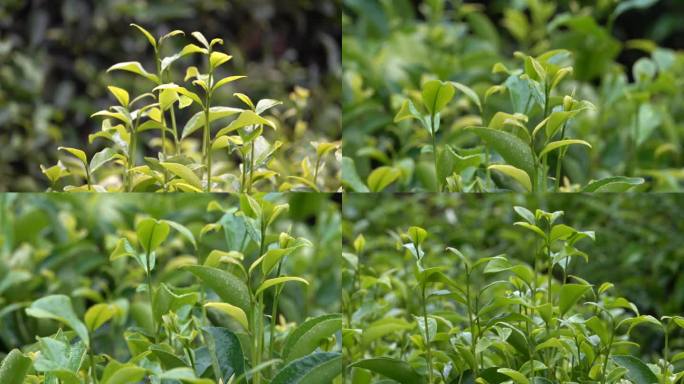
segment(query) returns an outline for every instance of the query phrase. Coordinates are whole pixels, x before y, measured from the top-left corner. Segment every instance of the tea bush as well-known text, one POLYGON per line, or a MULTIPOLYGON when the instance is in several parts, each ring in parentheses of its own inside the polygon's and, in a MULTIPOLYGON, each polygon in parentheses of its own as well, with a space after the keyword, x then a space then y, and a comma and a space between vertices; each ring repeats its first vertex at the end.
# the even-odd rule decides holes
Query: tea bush
MULTIPOLYGON (((232 94, 243 106, 239 108, 216 105, 218 90, 245 77, 241 75, 219 76, 220 68, 231 60, 232 56, 218 50, 225 42, 219 38, 208 40, 201 32, 191 32, 197 44, 190 43, 173 55, 161 57, 165 41, 185 35, 184 31, 174 30, 158 38, 153 37, 146 29, 136 24, 131 24, 146 38, 154 52, 155 71, 149 73, 139 61, 128 61, 112 65, 107 71, 126 71, 142 77, 153 84, 148 92, 132 97, 126 89, 111 85, 107 87, 116 100, 116 104, 91 116, 102 120, 102 130, 88 137, 91 142, 100 139, 107 141, 109 145, 90 157, 80 148, 59 147, 76 158, 76 164, 68 167, 61 163, 42 170, 55 190, 63 178, 72 175, 86 182, 82 185, 66 185, 64 191, 166 191, 203 192, 222 191, 250 193, 259 189, 295 190, 301 188, 318 192, 330 177, 319 177, 323 170, 330 169, 332 177, 336 173, 333 154, 339 146, 335 143, 312 142, 311 155, 302 159, 300 172, 295 175, 283 174, 282 163, 272 161, 284 142, 266 140, 265 129, 277 130, 278 126, 270 116, 272 109, 283 103, 277 100, 265 99, 254 102, 249 96, 239 92, 232 94), (205 67, 201 70, 194 66, 187 67, 183 81, 193 86, 194 91, 175 83, 172 77, 171 66, 184 57, 197 54, 205 56, 205 67), (139 148, 146 145, 160 150, 155 156, 137 160, 139 148), (182 124, 177 117, 177 111, 194 106, 197 111, 182 124), (200 151, 195 150, 196 145, 190 137, 197 132, 201 135, 200 151), (211 128, 219 122, 225 123, 227 118, 231 121, 216 132, 211 128), (236 172, 230 172, 232 156, 237 159, 236 172), (144 139, 147 131, 159 132, 157 137, 144 139), (224 161, 216 162, 213 153, 223 153, 224 161), (95 179, 96 173, 103 174, 101 183, 95 179)), ((305 89, 294 92, 294 97, 308 97, 305 89)))
MULTIPOLYGON (((627 253, 638 244, 623 242, 615 253, 604 255, 604 268, 600 273, 611 280, 588 281, 581 273, 585 263, 599 262, 601 249, 593 245, 601 241, 604 226, 610 235, 612 222, 598 221, 597 232, 580 230, 568 224, 578 207, 605 206, 601 200, 575 196, 563 199, 571 217, 565 218, 562 211, 529 210, 520 206, 512 207, 514 201, 525 201, 526 197, 490 196, 484 197, 406 197, 395 202, 381 202, 353 197, 345 201, 345 265, 343 272, 344 351, 347 364, 345 375, 351 383, 381 382, 383 378, 403 383, 514 382, 592 382, 675 383, 681 380, 683 369, 681 303, 668 314, 645 311, 623 295, 620 283, 634 277, 645 285, 648 272, 637 267, 627 253), (510 210, 517 218, 509 229, 501 225, 508 220, 510 210), (624 263, 629 277, 616 273, 624 263), (425 228, 409 226, 412 221, 426 224, 425 228), (488 233, 497 227, 497 238, 488 233)), ((653 227, 649 235, 669 242, 668 229, 653 227)), ((648 204, 658 208, 658 199, 651 199, 648 204)), ((642 234, 646 226, 633 231, 642 234)))
POLYGON ((240 195, 213 198, 209 195, 191 198, 176 196, 145 196, 72 198, 67 195, 2 195, 2 257, 0 261, 0 338, 4 357, 0 371, 0 383, 283 383, 336 382, 342 367, 338 344, 341 321, 338 302, 339 278, 333 272, 338 261, 329 255, 339 253, 339 212, 327 194, 308 201, 319 209, 313 215, 294 197, 289 202, 281 195, 240 195))
MULTIPOLYGON (((344 135, 343 184, 348 191, 454 191, 473 192, 509 190, 524 191, 583 191, 587 192, 665 190, 681 189, 681 108, 682 54, 643 35, 625 40, 623 30, 618 28, 621 18, 657 7, 655 1, 596 2, 591 3, 540 1, 501 2, 421 1, 415 8, 411 1, 350 1, 345 1, 343 20, 343 117, 344 135)), ((665 40, 666 23, 655 22, 652 29, 661 28, 660 40, 665 40)))

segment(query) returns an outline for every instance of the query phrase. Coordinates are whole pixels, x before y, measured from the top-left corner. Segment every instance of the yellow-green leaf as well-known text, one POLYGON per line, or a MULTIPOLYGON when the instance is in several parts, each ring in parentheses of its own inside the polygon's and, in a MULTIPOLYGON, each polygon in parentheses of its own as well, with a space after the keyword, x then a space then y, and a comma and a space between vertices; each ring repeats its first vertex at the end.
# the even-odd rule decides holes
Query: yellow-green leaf
POLYGON ((513 178, 525 188, 528 192, 532 190, 532 186, 530 178, 528 174, 524 171, 520 169, 513 166, 501 164, 496 164, 494 165, 490 165, 487 169, 492 169, 498 171, 507 175, 513 178))
POLYGON ((298 277, 289 276, 285 276, 266 280, 259 287, 255 293, 256 297, 267 289, 271 287, 289 282, 298 282, 308 286, 309 284, 305 279, 298 277))
POLYGON ((130 97, 129 99, 129 94, 125 89, 114 86, 108 86, 108 90, 112 93, 122 106, 126 107, 129 103, 130 97))
POLYGON ((134 23, 129 24, 138 29, 147 39, 150 43, 155 49, 157 48, 157 44, 155 39, 150 32, 149 32, 144 28, 134 23))
POLYGON ((212 68, 216 68, 232 59, 232 56, 226 54, 221 52, 212 52, 210 56, 210 63, 212 68))
POLYGON ((548 144, 542 151, 539 155, 540 158, 552 151, 557 149, 563 147, 576 144, 583 145, 592 148, 591 144, 583 140, 569 139, 567 140, 562 140, 553 142, 548 144))
POLYGON ((249 330, 249 327, 247 317, 244 311, 240 308, 227 303, 213 302, 209 302, 204 305, 205 308, 213 308, 218 310, 228 315, 240 323, 245 329, 245 330, 249 330))
POLYGON ((165 168, 191 185, 196 188, 202 189, 201 181, 197 175, 189 168, 183 164, 167 162, 161 162, 160 165, 165 168))
POLYGON ((114 317, 118 312, 117 307, 111 304, 101 303, 103 304, 97 304, 93 306, 87 310, 84 316, 84 320, 87 327, 91 333, 99 328, 105 323, 114 317))
POLYGON ((397 180, 401 174, 401 171, 395 168, 387 166, 383 166, 374 170, 368 177, 367 182, 369 189, 373 192, 379 192, 383 190, 388 186, 397 180))
POLYGON ((78 149, 66 147, 58 147, 58 150, 62 150, 67 152, 78 158, 78 159, 82 161, 85 166, 88 164, 87 157, 84 151, 78 149))

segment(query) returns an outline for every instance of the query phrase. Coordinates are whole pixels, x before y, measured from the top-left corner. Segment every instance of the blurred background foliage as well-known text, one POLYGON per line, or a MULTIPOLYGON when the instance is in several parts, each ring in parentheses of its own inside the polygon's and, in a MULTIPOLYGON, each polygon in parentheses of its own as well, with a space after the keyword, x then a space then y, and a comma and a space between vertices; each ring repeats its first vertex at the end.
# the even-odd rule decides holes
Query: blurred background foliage
MULTIPOLYGON (((107 74, 106 69, 118 62, 138 60, 147 68, 152 68, 153 55, 146 40, 128 24, 139 23, 158 36, 175 29, 200 31, 209 38, 224 38, 226 51, 234 57, 228 69, 233 73, 250 76, 239 84, 240 90, 254 99, 269 98, 285 101, 280 118, 296 116, 297 124, 284 124, 281 134, 290 142, 297 142, 296 148, 286 148, 291 164, 298 163, 309 141, 332 141, 340 139, 340 7, 340 0, 313 1, 309 0, 48 0, 1 0, 0 5, 0 149, 0 190, 25 191, 46 189, 48 183, 38 166, 57 163, 57 145, 85 148, 94 153, 93 146, 86 145, 89 134, 99 131, 99 122, 88 118, 91 114, 110 105, 112 99, 105 86, 115 84, 139 94, 144 84, 133 76, 107 74), (293 92, 296 86, 311 90, 305 101, 293 92)), ((226 87, 216 100, 225 105, 239 106, 232 87, 226 87)), ((180 38, 174 44, 179 46, 191 40, 180 38)))
MULTIPOLYGON (((616 295, 625 297, 636 304, 642 314, 649 314, 658 317, 665 315, 681 315, 684 311, 684 241, 679 235, 684 229, 684 197, 677 194, 648 195, 620 194, 549 194, 543 195, 499 194, 447 194, 438 194, 399 195, 392 199, 382 196, 353 194, 344 196, 343 213, 344 251, 353 252, 352 242, 360 233, 366 238, 366 247, 359 263, 373 275, 380 275, 392 269, 404 271, 413 263, 410 255, 401 249, 397 236, 413 225, 425 228, 430 235, 423 246, 426 252, 425 267, 455 265, 455 258, 445 251, 444 246, 454 247, 475 258, 493 256, 504 253, 510 258, 532 263, 534 256, 530 251, 536 249, 534 234, 511 224, 522 219, 513 210, 513 206, 524 206, 531 210, 564 211, 561 222, 579 230, 596 231, 596 241, 584 240, 577 247, 588 254, 588 264, 579 258, 572 262, 569 273, 580 277, 597 286, 604 282, 614 282, 616 295)), ((634 333, 646 354, 662 350, 662 338, 646 328, 634 333)))
MULTIPOLYGON (((584 185, 589 181, 615 175, 640 176, 648 179, 644 190, 672 191, 681 189, 684 184, 682 141, 684 134, 684 26, 680 21, 684 15, 684 2, 676 0, 558 0, 469 1, 453 0, 343 0, 343 84, 342 88, 344 156, 351 158, 361 179, 365 181, 371 170, 387 165, 402 170, 401 179, 391 190, 427 190, 426 173, 431 156, 420 149, 430 138, 413 123, 392 123, 403 100, 420 90, 422 82, 432 78, 457 81, 473 88, 482 100, 486 90, 506 78, 492 72, 493 64, 501 62, 510 68, 519 66, 512 57, 516 50, 535 56, 550 50, 563 48, 572 51, 574 72, 571 81, 565 81, 557 94, 592 101, 598 108, 597 113, 583 113, 567 126, 574 137, 589 141, 593 149, 572 149, 564 159, 564 170, 571 181, 584 185), (636 80, 634 73, 647 75, 636 80)), ((443 117, 441 143, 468 147, 469 136, 459 134, 460 128, 478 123, 478 110, 458 91, 443 117)), ((507 93, 489 96, 484 113, 486 121, 497 111, 512 112, 507 93)), ((534 127, 539 119, 532 115, 528 127, 534 127)))
MULTIPOLYGON (((65 294, 71 297, 79 313, 99 297, 111 302, 123 303, 132 309, 128 318, 121 320, 126 324, 140 321, 134 310, 146 296, 137 289, 144 276, 138 270, 127 268, 128 263, 111 263, 109 257, 120 235, 135 230, 136 219, 148 217, 173 220, 190 228, 198 242, 197 252, 178 236, 167 244, 159 254, 156 280, 180 287, 188 286, 193 280, 191 276, 179 270, 179 266, 205 256, 214 249, 227 250, 227 236, 236 229, 227 224, 220 231, 211 231, 200 238, 199 232, 208 223, 231 221, 223 217, 223 211, 207 211, 208 203, 216 200, 224 209, 239 208, 238 195, 130 194, 105 195, 89 194, 0 194, 0 355, 15 347, 35 343, 34 335, 47 335, 55 331, 56 324, 27 317, 23 309, 34 300, 50 294, 65 294)), ((309 317, 339 312, 340 273, 338 256, 341 252, 341 221, 339 195, 323 194, 267 194, 266 199, 280 203, 289 203, 289 210, 274 223, 267 236, 277 239, 280 232, 289 232, 294 236, 309 239, 314 246, 293 253, 283 267, 287 273, 305 278, 311 285, 307 288, 292 285, 284 288, 280 309, 288 323, 299 323, 309 317)), ((118 333, 124 329, 112 326, 97 335, 97 346, 105 352, 124 360, 127 350, 124 339, 118 333)), ((259 250, 251 246, 244 251, 246 263, 252 262, 259 250)))

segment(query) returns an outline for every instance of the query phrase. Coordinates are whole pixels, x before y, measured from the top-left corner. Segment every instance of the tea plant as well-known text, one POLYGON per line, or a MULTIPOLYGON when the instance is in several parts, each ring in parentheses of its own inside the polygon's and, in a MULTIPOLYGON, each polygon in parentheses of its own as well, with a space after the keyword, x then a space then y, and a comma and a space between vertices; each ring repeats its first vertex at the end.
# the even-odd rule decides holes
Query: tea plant
POLYGON ((353 242, 351 252, 345 254, 344 322, 343 343, 347 367, 345 375, 350 383, 366 383, 383 378, 402 383, 460 383, 471 382, 508 383, 598 382, 603 383, 677 383, 684 375, 679 363, 684 355, 672 349, 671 338, 684 324, 682 316, 663 316, 659 318, 643 313, 626 298, 611 294, 615 287, 609 281, 596 286, 571 272, 576 264, 591 258, 579 245, 595 238, 594 232, 579 230, 559 222, 564 212, 531 211, 519 206, 514 209, 521 219, 514 225, 536 240, 528 258, 503 255, 481 257, 450 247, 425 247, 432 239, 424 228, 410 227, 405 233, 392 233, 389 239, 374 239, 373 260, 367 257, 370 241, 361 235, 353 242), (632 355, 639 346, 630 336, 647 326, 659 332, 664 342, 661 355, 651 362, 632 355), (369 261, 395 257, 398 251, 407 255, 404 271, 395 268, 384 270, 369 261), (444 255, 431 253, 436 249, 443 249, 444 255), (386 249, 394 242, 398 243, 396 249, 386 249), (435 261, 449 263, 440 266, 435 261))
MULTIPOLYGON (((2 307, 2 314, 23 312, 35 321, 27 321, 22 330, 27 333, 34 322, 41 324, 36 343, 12 351, 3 361, 0 371, 0 383, 135 383, 139 382, 200 383, 333 383, 342 370, 341 354, 335 351, 342 320, 339 314, 324 314, 310 318, 297 325, 286 319, 282 300, 287 285, 301 285, 299 296, 311 282, 303 277, 289 274, 288 259, 314 246, 310 240, 292 235, 289 231, 275 233, 275 223, 287 213, 289 206, 268 196, 239 195, 239 206, 224 207, 220 201, 210 201, 206 211, 221 218, 194 231, 175 221, 145 217, 137 218, 134 230, 121 229, 116 235, 108 234, 111 251, 107 268, 114 277, 132 276, 130 283, 110 291, 97 286, 79 288, 80 296, 53 292, 36 300, 2 307), (124 344, 127 348, 126 354, 110 354, 114 346, 95 341, 99 338, 108 338, 113 345, 124 344), (207 239, 216 232, 225 234, 224 245, 215 249, 207 239), (76 304, 88 304, 81 312, 76 304)), ((5 222, 4 234, 10 224, 5 222)))
POLYGON ((281 140, 268 141, 265 129, 278 129, 277 119, 269 115, 282 101, 267 99, 254 101, 246 94, 238 92, 232 93, 240 107, 221 106, 217 101, 220 89, 246 77, 241 75, 222 76, 222 67, 233 58, 219 49, 225 43, 219 38, 209 40, 200 32, 190 33, 196 42, 187 44, 179 51, 169 56, 162 55, 171 40, 186 35, 183 31, 175 30, 157 39, 141 26, 132 24, 148 41, 154 53, 155 72, 150 72, 138 61, 121 62, 110 67, 107 72, 122 71, 138 75, 152 84, 145 93, 132 96, 128 90, 113 85, 108 88, 118 103, 91 116, 102 120, 102 130, 88 137, 91 143, 101 138, 110 144, 90 158, 80 149, 59 147, 78 159, 71 167, 60 163, 48 168, 43 167, 43 172, 50 181, 52 190, 58 190, 59 181, 67 176, 84 177, 85 185, 68 185, 62 188, 66 191, 161 191, 210 192, 215 191, 252 192, 276 183, 278 178, 294 180, 298 183, 280 183, 280 190, 300 189, 317 190, 327 187, 318 179, 318 172, 331 160, 329 154, 339 146, 335 143, 322 142, 315 145, 315 151, 310 160, 307 154, 302 161, 317 163, 312 177, 305 168, 302 176, 283 175, 271 168, 274 158, 283 145, 281 140), (203 67, 187 66, 184 79, 175 78, 174 65, 180 60, 195 55, 202 56, 203 67), (160 149, 154 157, 137 158, 147 147, 160 149), (198 131, 201 135, 201 152, 196 152, 193 136, 198 131), (186 114, 186 110, 196 110, 182 125, 180 117, 186 114), (233 157, 238 159, 237 174, 230 172, 233 157), (218 153, 228 161, 215 161, 214 156, 218 153), (155 139, 148 138, 148 132, 159 132, 155 139), (101 180, 96 179, 96 173, 103 174, 101 180), (214 130, 219 122, 223 128, 214 130))
POLYGON ((614 191, 677 190, 681 188, 680 147, 681 96, 672 84, 680 84, 683 56, 659 38, 624 33, 623 14, 639 15, 646 7, 657 13, 656 1, 569 4, 542 0, 494 3, 485 7, 476 2, 413 2, 398 0, 392 4, 374 0, 364 4, 348 0, 343 9, 344 36, 343 79, 344 136, 343 185, 347 191, 445 191, 476 192, 510 190, 522 191, 607 192, 614 191), (634 40, 619 40, 629 34, 634 40))

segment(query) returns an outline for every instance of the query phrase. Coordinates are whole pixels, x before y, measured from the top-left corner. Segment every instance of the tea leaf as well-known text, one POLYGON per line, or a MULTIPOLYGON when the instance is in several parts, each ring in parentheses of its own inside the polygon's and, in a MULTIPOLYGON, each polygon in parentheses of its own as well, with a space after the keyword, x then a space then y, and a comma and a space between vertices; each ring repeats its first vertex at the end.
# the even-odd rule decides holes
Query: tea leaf
POLYGON ((267 289, 271 287, 289 282, 298 282, 308 286, 310 284, 304 279, 299 277, 289 276, 280 277, 266 280, 258 287, 255 293, 255 297, 256 296, 263 292, 267 289))
POLYGON ((468 129, 476 134, 502 156, 507 163, 526 172, 532 180, 534 173, 534 156, 529 145, 516 136, 506 132, 484 127, 473 127, 468 129))
POLYGON ((231 382, 231 377, 236 377, 245 373, 245 366, 242 347, 238 338, 235 334, 226 328, 214 327, 204 327, 203 330, 206 336, 214 370, 215 377, 225 383, 231 382))
POLYGON ((202 183, 198 176, 189 168, 183 164, 166 162, 161 162, 160 165, 171 172, 178 177, 182 179, 192 186, 198 189, 202 189, 202 183))
POLYGON ((238 307, 247 313, 251 311, 249 290, 244 282, 231 273, 220 269, 203 266, 190 266, 184 268, 200 279, 206 286, 210 288, 225 302, 238 307))
POLYGON ((131 72, 139 75, 157 84, 160 84, 160 81, 157 75, 152 74, 146 71, 140 63, 136 61, 130 62, 124 62, 116 64, 110 67, 107 72, 118 70, 131 72))
POLYGON ((169 287, 166 284, 162 283, 156 291, 154 297, 153 315, 157 321, 160 321, 164 315, 172 311, 177 311, 184 306, 192 306, 199 301, 199 293, 195 292, 191 292, 182 294, 177 294, 171 291, 169 287))
POLYGON ((342 319, 340 314, 330 314, 321 316, 307 320, 290 333, 285 341, 283 348, 283 359, 287 362, 294 360, 309 354, 316 350, 322 341, 341 330, 342 326, 342 319))
POLYGON ((394 380, 402 384, 422 384, 426 383, 425 378, 417 373, 409 364, 403 361, 386 357, 381 357, 377 358, 371 358, 358 361, 349 365, 350 368, 360 368, 369 370, 380 374, 386 377, 394 380))
POLYGON ((221 87, 234 81, 241 79, 246 78, 246 76, 230 76, 220 80, 212 87, 212 91, 215 91, 221 87))
POLYGON ((592 148, 591 144, 585 141, 581 140, 571 139, 566 140, 562 140, 549 143, 541 152, 538 157, 542 157, 550 152, 560 148, 565 147, 571 145, 577 145, 577 144, 586 146, 592 148))
POLYGON ((62 295, 49 295, 35 301, 26 309, 26 313, 30 316, 38 318, 50 319, 58 321, 68 326, 76 332, 86 346, 89 346, 90 341, 88 335, 88 328, 78 318, 74 312, 71 300, 68 296, 62 295))
POLYGON ((344 187, 349 189, 353 192, 368 192, 370 191, 366 185, 362 182, 356 171, 354 160, 348 157, 344 156, 342 159, 342 183, 344 187))
POLYGON ((249 325, 247 317, 244 311, 238 307, 226 303, 211 302, 204 304, 204 308, 213 308, 218 310, 228 315, 237 321, 243 326, 245 330, 249 330, 249 325))
POLYGON ((145 218, 138 223, 136 229, 138 240, 146 253, 150 253, 156 250, 159 246, 168 236, 170 229, 168 224, 159 221, 152 218, 145 218))
POLYGON ((530 178, 528 174, 522 170, 513 166, 500 164, 493 165, 489 165, 488 169, 496 170, 505 174, 513 178, 524 187, 527 192, 529 192, 532 190, 532 186, 530 178))
MULTIPOLYGON (((184 139, 205 125, 205 112, 201 111, 198 112, 190 118, 183 129, 182 138, 184 139)), ((210 123, 220 119, 228 117, 243 111, 242 109, 227 107, 211 107, 209 111, 209 121, 210 123)))
POLYGON ((97 304, 88 309, 85 314, 84 317, 85 324, 89 331, 93 332, 99 328, 105 323, 113 318, 118 312, 117 307, 111 304, 100 303, 102 304, 97 304))
POLYGON ((120 105, 125 107, 129 105, 129 94, 125 89, 113 86, 107 86, 108 90, 112 93, 120 104, 120 105))
POLYGON ((127 384, 137 382, 143 379, 147 371, 143 368, 132 365, 119 365, 114 368, 110 368, 111 364, 106 368, 101 381, 102 384, 127 384))
POLYGON ((425 106, 430 114, 435 114, 440 112, 451 100, 455 94, 454 86, 450 83, 446 83, 438 80, 432 80, 425 83, 422 88, 422 99, 425 106))
POLYGON ((383 166, 374 170, 369 176, 367 181, 369 190, 372 192, 379 192, 384 190, 388 186, 396 181, 401 175, 401 171, 395 168, 387 166, 383 166))
POLYGON ((529 380, 521 373, 515 370, 507 368, 500 368, 496 371, 507 376, 511 378, 515 383, 520 384, 529 384, 529 380))
POLYGON ((560 294, 559 305, 559 311, 561 316, 568 312, 577 302, 592 286, 587 285, 577 284, 564 284, 561 288, 560 294))
POLYGON ((193 245, 193 248, 197 249, 197 244, 194 236, 190 230, 188 228, 181 224, 174 221, 166 220, 161 220, 161 222, 163 222, 167 224, 177 231, 186 239, 193 245))
POLYGON ((108 147, 102 150, 94 155, 93 156, 90 163, 89 170, 91 174, 98 170, 102 166, 108 162, 116 159, 119 155, 112 149, 108 147))
POLYGON ((216 68, 232 59, 232 56, 230 56, 224 53, 218 52, 212 52, 210 56, 210 64, 212 68, 216 68))
POLYGON ((13 349, 2 362, 0 366, 0 381, 4 384, 23 384, 26 376, 31 368, 32 360, 21 353, 21 351, 17 349, 13 349))
POLYGON ((157 49, 157 43, 154 37, 144 28, 136 24, 132 23, 129 25, 132 26, 138 29, 147 39, 155 50, 157 49))
POLYGON ((191 35, 201 43, 206 49, 210 49, 210 44, 201 32, 196 31, 191 33, 191 35))
POLYGON ((592 192, 596 193, 603 192, 625 192, 637 186, 641 185, 646 181, 642 178, 631 178, 620 176, 616 177, 610 177, 595 181, 590 182, 587 186, 583 188, 582 192, 592 192))
POLYGON ((317 352, 302 358, 292 361, 280 370, 271 380, 270 384, 319 383, 329 383, 340 374, 343 368, 342 356, 340 353, 326 352, 317 352))
POLYGON ((649 367, 640 360, 632 356, 626 355, 615 355, 611 358, 616 364, 625 368, 628 370, 627 377, 636 384, 651 384, 660 382, 656 376, 649 368, 649 367))
POLYGON ((457 89, 467 96, 473 103, 475 103, 481 113, 482 113, 482 105, 479 97, 475 91, 474 91, 469 87, 463 84, 456 82, 451 82, 452 85, 457 89))
POLYGON ((62 150, 67 152, 73 155, 79 159, 83 164, 85 166, 87 166, 88 162, 87 161, 87 157, 84 151, 74 148, 63 147, 59 147, 58 150, 62 150))

